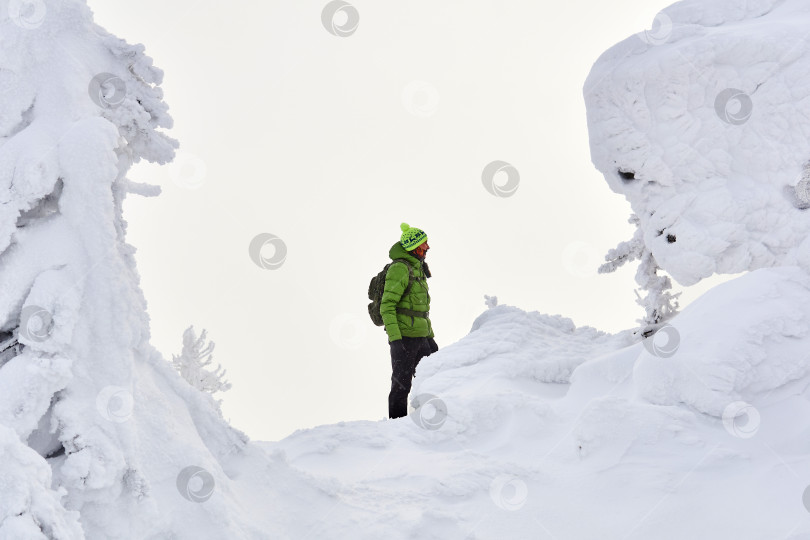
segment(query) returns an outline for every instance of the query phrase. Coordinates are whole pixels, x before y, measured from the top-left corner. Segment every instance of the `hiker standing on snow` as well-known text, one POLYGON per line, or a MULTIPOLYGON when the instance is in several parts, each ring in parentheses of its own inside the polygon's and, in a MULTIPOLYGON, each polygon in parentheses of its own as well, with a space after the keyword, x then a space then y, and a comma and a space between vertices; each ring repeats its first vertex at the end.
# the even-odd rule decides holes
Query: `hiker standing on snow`
POLYGON ((422 358, 438 350, 429 318, 430 297, 426 280, 431 274, 424 260, 429 247, 426 233, 403 222, 401 226, 402 236, 391 248, 388 255, 393 260, 385 276, 384 290, 380 304, 380 312, 389 341, 392 366, 391 390, 389 396, 389 418, 395 418, 407 416, 407 399, 416 367, 422 358))

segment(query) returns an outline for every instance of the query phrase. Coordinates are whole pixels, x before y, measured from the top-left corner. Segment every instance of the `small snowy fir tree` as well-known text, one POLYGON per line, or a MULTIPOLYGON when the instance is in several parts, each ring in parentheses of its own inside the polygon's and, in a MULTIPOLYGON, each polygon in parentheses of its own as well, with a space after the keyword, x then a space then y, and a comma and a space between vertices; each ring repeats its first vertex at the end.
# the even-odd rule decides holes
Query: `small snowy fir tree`
POLYGON ((645 338, 677 313, 678 305, 677 299, 681 293, 671 294, 672 283, 669 277, 657 275, 660 269, 651 252, 645 245, 643 241, 643 234, 638 217, 634 213, 628 221, 637 227, 632 239, 621 243, 615 248, 609 251, 605 257, 606 263, 599 268, 599 273, 611 273, 626 263, 636 260, 640 260, 640 264, 635 277, 636 281, 647 294, 643 297, 636 291, 637 301, 645 310, 645 317, 637 320, 642 326, 642 334, 645 338))
POLYGON ((212 363, 212 355, 215 345, 212 341, 206 345, 206 332, 204 328, 198 338, 195 333, 192 325, 183 333, 183 349, 179 356, 173 355, 173 365, 180 373, 182 377, 198 390, 213 394, 219 391, 224 392, 231 388, 231 384, 223 378, 227 372, 218 364, 216 369, 212 371, 208 366, 212 363))

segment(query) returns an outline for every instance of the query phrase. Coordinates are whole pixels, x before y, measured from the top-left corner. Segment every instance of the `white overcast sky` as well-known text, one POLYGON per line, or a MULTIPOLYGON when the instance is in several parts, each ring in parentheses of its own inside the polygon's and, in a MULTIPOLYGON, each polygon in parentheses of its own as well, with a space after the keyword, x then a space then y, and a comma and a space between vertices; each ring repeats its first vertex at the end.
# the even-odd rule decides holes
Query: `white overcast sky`
MULTIPOLYGON (((440 348, 462 338, 485 306, 483 295, 497 295, 501 303, 572 318, 575 323, 613 332, 635 326, 643 311, 635 303, 634 264, 613 275, 595 274, 605 252, 632 235, 629 203, 611 191, 590 160, 582 86, 592 64, 604 50, 624 38, 648 28, 668 0, 468 1, 352 2, 360 18, 356 32, 344 38, 330 34, 320 20, 326 1, 88 0, 99 24, 130 43, 141 43, 165 74, 163 87, 176 127, 169 132, 182 143, 176 164, 161 167, 140 163, 130 173, 130 179, 162 185, 161 197, 145 199, 132 195, 125 204, 129 243, 133 243, 151 320, 152 340, 168 360, 180 350, 182 331, 189 325, 206 330, 216 345, 214 360, 226 368, 234 389, 222 395, 225 416, 256 440, 277 440, 297 429, 338 421, 386 418, 391 364, 384 330, 373 326, 366 313, 368 281, 384 264, 403 220, 428 232, 432 321, 440 348), (483 167, 496 159, 508 162, 520 172, 520 185, 512 197, 496 197, 485 190, 481 178, 483 167), (287 247, 286 261, 277 269, 262 269, 249 258, 249 242, 261 232, 277 235, 287 247)), ((709 284, 703 283, 683 293, 682 306, 695 298, 709 284)))

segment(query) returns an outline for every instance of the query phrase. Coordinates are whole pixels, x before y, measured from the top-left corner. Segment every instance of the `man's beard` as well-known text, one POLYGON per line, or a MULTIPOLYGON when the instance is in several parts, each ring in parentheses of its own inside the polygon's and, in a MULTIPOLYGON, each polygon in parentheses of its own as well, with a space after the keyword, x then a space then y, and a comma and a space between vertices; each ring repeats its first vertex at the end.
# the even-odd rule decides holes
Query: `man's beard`
POLYGON ((422 269, 424 273, 426 278, 432 277, 427 264, 425 261, 426 252, 423 252, 421 255, 414 250, 413 256, 419 260, 422 264, 422 269))

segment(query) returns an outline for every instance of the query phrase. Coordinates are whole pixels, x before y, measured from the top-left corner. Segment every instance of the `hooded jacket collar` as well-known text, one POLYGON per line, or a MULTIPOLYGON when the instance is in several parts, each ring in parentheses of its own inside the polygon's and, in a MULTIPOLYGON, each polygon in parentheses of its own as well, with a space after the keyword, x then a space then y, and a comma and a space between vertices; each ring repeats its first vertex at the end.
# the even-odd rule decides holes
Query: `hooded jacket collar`
POLYGON ((430 277, 430 273, 428 269, 427 263, 419 259, 406 250, 404 248, 400 242, 396 242, 389 250, 389 257, 392 259, 407 259, 414 267, 422 270, 426 277, 430 277))

